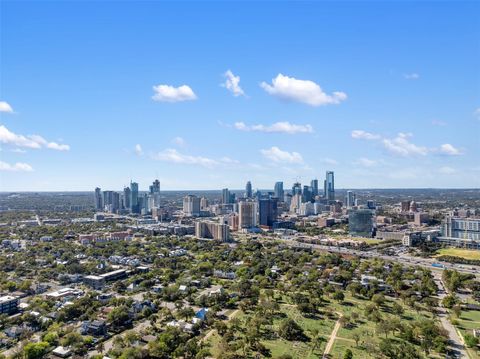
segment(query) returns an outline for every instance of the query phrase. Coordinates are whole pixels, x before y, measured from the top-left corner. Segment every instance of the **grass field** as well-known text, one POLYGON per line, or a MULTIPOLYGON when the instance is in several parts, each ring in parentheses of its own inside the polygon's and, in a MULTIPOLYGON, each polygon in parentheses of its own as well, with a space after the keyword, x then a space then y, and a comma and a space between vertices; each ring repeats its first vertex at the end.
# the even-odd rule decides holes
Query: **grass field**
MULTIPOLYGON (((480 311, 471 310, 469 311, 462 311, 460 318, 454 318, 458 323, 457 328, 460 332, 463 337, 467 334, 473 334, 473 329, 480 329, 480 311)), ((480 359, 479 351, 472 348, 468 348, 468 353, 472 359, 480 359)))
POLYGON ((480 260, 480 251, 475 250, 471 250, 456 248, 446 248, 438 250, 436 256, 453 256, 471 260, 480 260))

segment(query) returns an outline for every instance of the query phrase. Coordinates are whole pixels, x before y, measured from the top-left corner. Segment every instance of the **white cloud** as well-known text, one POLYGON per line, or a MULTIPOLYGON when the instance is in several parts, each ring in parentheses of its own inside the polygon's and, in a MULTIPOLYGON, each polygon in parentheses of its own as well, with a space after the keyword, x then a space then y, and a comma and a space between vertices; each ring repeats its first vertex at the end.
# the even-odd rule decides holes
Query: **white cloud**
POLYGON ((343 92, 334 92, 330 95, 324 92, 319 85, 312 81, 308 80, 301 80, 279 74, 272 81, 271 85, 263 81, 260 85, 266 92, 283 100, 295 101, 307 104, 313 106, 318 106, 332 104, 338 104, 347 99, 347 95, 343 92))
POLYGON ((243 122, 235 122, 234 126, 237 130, 248 131, 254 131, 270 133, 285 133, 289 134, 304 133, 313 133, 313 128, 310 124, 304 125, 300 125, 292 124, 286 121, 284 122, 277 122, 271 125, 266 125, 260 124, 248 126, 243 122))
POLYGON ((406 157, 409 156, 419 155, 424 156, 429 152, 428 148, 422 146, 418 146, 410 142, 409 139, 412 135, 411 134, 399 133, 396 138, 391 139, 385 138, 381 141, 386 150, 393 154, 406 157))
POLYGON ((140 144, 136 144, 134 150, 135 154, 138 156, 142 156, 143 154, 143 150, 140 144))
POLYGON ((228 90, 236 97, 240 96, 244 96, 245 94, 243 90, 240 86, 239 84, 240 80, 240 77, 233 74, 231 70, 227 70, 224 74, 225 79, 226 79, 224 84, 221 85, 226 88, 228 90))
POLYGON ((444 121, 435 119, 431 121, 432 125, 442 127, 446 126, 448 124, 444 121))
POLYGON ((355 139, 376 140, 381 138, 381 136, 374 134, 361 130, 353 130, 351 133, 351 137, 355 139))
POLYGON ((186 141, 181 137, 178 136, 172 139, 172 143, 180 147, 184 147, 186 145, 186 141))
POLYGON ((200 156, 195 156, 183 154, 179 152, 175 149, 166 149, 160 152, 153 156, 154 159, 162 161, 180 164, 186 164, 199 165, 205 167, 210 168, 214 167, 220 163, 213 159, 208 158, 200 156))
POLYGON ((278 163, 282 162, 291 163, 303 163, 303 159, 301 155, 297 152, 292 152, 284 151, 275 146, 274 146, 269 149, 263 149, 260 151, 264 157, 274 162, 278 163))
POLYGON ((406 73, 408 74, 404 74, 404 78, 408 80, 416 80, 420 78, 420 75, 417 73, 406 73))
POLYGON ((55 150, 64 151, 68 151, 70 148, 70 146, 65 144, 59 144, 55 142, 49 142, 42 137, 38 135, 29 135, 27 136, 16 134, 7 129, 4 125, 0 125, 0 143, 12 145, 19 147, 25 147, 34 149, 47 148, 55 150))
POLYGON ((452 156, 457 156, 462 154, 462 151, 456 148, 452 145, 447 143, 448 144, 442 144, 437 152, 443 155, 452 156))
POLYGON ((0 161, 0 171, 22 172, 29 172, 33 171, 33 169, 29 164, 18 162, 14 164, 13 165, 6 162, 0 161))
POLYGON ((361 166, 369 168, 376 166, 378 163, 377 161, 373 160, 363 157, 361 158, 359 158, 355 163, 361 166))
POLYGON ((457 172, 454 168, 446 166, 442 166, 444 167, 439 168, 438 172, 442 174, 444 174, 448 175, 453 174, 457 172))
POLYGON ((480 108, 478 108, 474 111, 474 115, 480 120, 480 108))
POLYGON ((6 102, 4 101, 0 101, 0 112, 11 113, 13 113, 14 112, 12 107, 6 102))
POLYGON ((172 86, 168 85, 158 85, 152 87, 155 93, 152 97, 153 101, 166 102, 179 102, 193 100, 197 99, 197 97, 193 91, 188 85, 184 85, 177 87, 172 86))
POLYGON ((331 165, 337 165, 338 163, 339 162, 334 159, 328 158, 324 158, 320 161, 323 163, 331 165))

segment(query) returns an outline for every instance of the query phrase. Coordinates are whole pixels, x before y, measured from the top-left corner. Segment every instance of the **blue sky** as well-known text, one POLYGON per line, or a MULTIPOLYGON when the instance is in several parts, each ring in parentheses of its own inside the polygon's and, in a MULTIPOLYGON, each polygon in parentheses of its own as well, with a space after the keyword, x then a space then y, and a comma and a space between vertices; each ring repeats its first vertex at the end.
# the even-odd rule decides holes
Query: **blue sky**
POLYGON ((0 191, 59 190, 119 189, 134 178, 143 190, 158 176, 164 189, 195 189, 242 188, 249 179, 255 188, 272 188, 274 182, 282 179, 287 187, 297 179, 305 183, 316 177, 322 179, 326 170, 335 170, 337 188, 440 187, 480 187, 480 37, 479 4, 456 2, 200 2, 184 3, 132 2, 4 2, 0 4, 1 19, 0 68, 0 191))

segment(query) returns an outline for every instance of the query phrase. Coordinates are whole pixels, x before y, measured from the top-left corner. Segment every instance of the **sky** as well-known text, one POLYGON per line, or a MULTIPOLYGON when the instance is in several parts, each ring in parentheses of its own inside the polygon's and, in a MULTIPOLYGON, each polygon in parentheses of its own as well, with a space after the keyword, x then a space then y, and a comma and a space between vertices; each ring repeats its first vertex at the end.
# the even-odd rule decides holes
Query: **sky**
POLYGON ((119 190, 134 179, 143 191, 158 177, 164 190, 242 188, 249 179, 254 188, 273 188, 274 182, 283 180, 287 189, 295 180, 308 184, 312 178, 323 179, 327 170, 335 171, 336 188, 480 188, 480 2, 250 2, 56 1, 4 1, 0 3, 0 191, 51 191, 107 189, 119 190))

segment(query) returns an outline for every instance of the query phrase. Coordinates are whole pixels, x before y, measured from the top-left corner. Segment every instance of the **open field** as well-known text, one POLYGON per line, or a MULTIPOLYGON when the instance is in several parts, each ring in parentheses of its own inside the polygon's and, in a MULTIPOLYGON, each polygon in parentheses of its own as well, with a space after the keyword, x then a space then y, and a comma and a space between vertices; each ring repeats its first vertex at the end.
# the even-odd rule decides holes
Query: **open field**
POLYGON ((437 257, 440 256, 453 256, 471 260, 480 260, 480 251, 475 250, 471 250, 456 248, 444 248, 437 251, 437 257))

